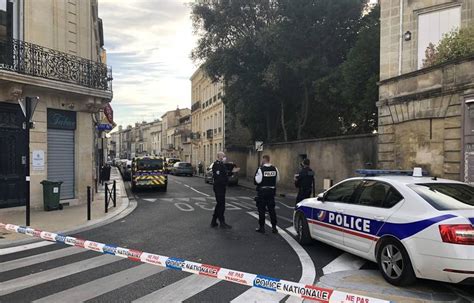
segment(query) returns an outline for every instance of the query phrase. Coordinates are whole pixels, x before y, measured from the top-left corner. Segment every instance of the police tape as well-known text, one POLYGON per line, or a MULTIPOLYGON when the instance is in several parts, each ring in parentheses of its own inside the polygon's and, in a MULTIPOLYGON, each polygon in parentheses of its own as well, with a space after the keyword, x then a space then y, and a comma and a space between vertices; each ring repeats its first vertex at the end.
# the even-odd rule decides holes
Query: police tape
POLYGON ((10 224, 5 224, 0 222, 0 227, 9 231, 19 233, 53 242, 57 242, 90 250, 101 253, 113 255, 135 261, 163 267, 218 279, 239 284, 298 297, 305 299, 328 303, 346 303, 350 302, 359 303, 389 303, 389 301, 343 292, 335 290, 278 279, 266 276, 253 274, 185 260, 184 259, 168 257, 120 247, 49 232, 27 227, 10 224))

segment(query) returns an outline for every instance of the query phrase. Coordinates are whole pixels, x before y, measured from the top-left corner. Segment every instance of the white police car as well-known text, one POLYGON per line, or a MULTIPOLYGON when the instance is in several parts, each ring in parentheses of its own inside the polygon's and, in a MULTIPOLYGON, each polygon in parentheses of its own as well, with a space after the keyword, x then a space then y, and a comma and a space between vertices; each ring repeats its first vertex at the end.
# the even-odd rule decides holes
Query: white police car
POLYGON ((408 285, 420 278, 456 283, 474 284, 474 188, 464 183, 422 176, 421 169, 415 169, 411 175, 404 171, 390 171, 370 170, 358 171, 366 177, 351 178, 338 183, 317 197, 304 200, 296 205, 294 216, 294 224, 299 243, 306 244, 315 239, 371 261, 377 262, 384 278, 393 285, 408 285))

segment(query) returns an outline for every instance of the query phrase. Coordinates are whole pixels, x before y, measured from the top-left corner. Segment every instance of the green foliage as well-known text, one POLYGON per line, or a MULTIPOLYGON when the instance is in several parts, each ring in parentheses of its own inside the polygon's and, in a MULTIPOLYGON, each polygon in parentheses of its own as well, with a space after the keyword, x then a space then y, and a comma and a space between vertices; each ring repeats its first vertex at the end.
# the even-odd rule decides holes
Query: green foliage
POLYGON ((430 43, 425 53, 426 57, 423 62, 423 67, 427 67, 458 59, 474 55, 474 25, 445 34, 437 46, 430 43))
POLYGON ((238 116, 244 126, 249 128, 255 139, 262 139, 268 142, 320 137, 356 132, 370 131, 374 126, 375 103, 378 98, 377 82, 378 77, 379 37, 378 8, 363 17, 364 0, 222 0, 210 4, 196 3, 192 5, 192 17, 195 30, 201 37, 192 54, 194 60, 204 62, 203 67, 212 79, 224 81, 226 94, 224 100, 228 109, 238 116))

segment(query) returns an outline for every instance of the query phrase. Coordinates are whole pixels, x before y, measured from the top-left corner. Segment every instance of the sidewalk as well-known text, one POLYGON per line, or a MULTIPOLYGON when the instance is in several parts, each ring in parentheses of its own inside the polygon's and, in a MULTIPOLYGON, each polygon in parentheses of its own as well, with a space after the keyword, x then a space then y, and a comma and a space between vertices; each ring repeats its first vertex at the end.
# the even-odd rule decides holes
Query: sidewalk
MULTIPOLYGON (((124 183, 117 168, 112 167, 109 184, 109 189, 114 180, 116 181, 116 207, 114 208, 111 200, 107 214, 105 211, 105 195, 104 186, 99 187, 98 193, 93 193, 94 199, 91 204, 91 220, 87 222, 87 205, 86 201, 77 206, 64 206, 63 210, 49 211, 44 211, 41 209, 31 209, 31 227, 52 232, 70 233, 87 228, 91 228, 101 223, 114 221, 121 217, 120 214, 131 212, 136 204, 131 205, 127 196, 124 183)), ((12 210, 6 209, 0 211, 0 222, 25 226, 25 208, 21 207, 12 210)), ((22 234, 14 233, 4 230, 0 230, 0 247, 10 246, 23 244, 24 241, 32 242, 33 239, 22 234)))

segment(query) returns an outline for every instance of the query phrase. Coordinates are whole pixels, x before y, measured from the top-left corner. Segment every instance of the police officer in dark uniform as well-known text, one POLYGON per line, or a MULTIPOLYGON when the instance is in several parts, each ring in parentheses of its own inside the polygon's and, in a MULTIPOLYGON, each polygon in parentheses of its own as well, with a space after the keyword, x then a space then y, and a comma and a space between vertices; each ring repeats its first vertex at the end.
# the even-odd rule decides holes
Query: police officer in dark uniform
POLYGON ((296 199, 296 203, 297 203, 311 196, 311 193, 315 193, 314 171, 310 167, 310 159, 304 159, 302 163, 302 167, 298 174, 295 177, 295 185, 298 189, 298 194, 296 199))
POLYGON ((277 221, 275 209, 275 201, 276 185, 279 180, 279 173, 277 168, 270 163, 270 158, 267 154, 262 157, 262 165, 257 170, 255 177, 255 183, 257 186, 257 196, 256 200, 259 216, 259 227, 255 230, 260 233, 265 233, 265 213, 267 209, 269 213, 272 226, 272 233, 278 233, 277 226, 277 221))
POLYGON ((232 228, 230 225, 226 224, 224 215, 225 209, 225 198, 226 188, 228 181, 228 174, 226 166, 224 165, 225 159, 225 155, 222 151, 217 154, 217 160, 213 164, 212 168, 213 178, 213 189, 215 194, 216 204, 213 216, 211 223, 211 227, 217 227, 218 225, 217 220, 219 220, 221 229, 222 228, 228 229, 232 228))

